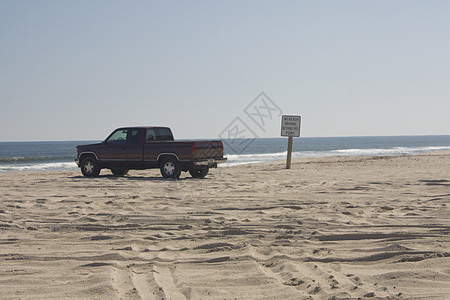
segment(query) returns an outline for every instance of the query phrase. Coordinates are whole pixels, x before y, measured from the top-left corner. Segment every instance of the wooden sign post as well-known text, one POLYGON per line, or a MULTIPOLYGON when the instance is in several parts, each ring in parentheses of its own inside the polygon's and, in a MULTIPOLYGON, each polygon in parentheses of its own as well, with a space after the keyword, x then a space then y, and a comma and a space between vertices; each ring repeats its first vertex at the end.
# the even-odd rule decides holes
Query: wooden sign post
POLYGON ((301 116, 287 115, 283 115, 282 117, 281 130, 281 136, 288 136, 288 147, 287 152, 286 169, 290 169, 291 167, 291 161, 293 141, 293 136, 298 137, 300 136, 300 132, 301 116))

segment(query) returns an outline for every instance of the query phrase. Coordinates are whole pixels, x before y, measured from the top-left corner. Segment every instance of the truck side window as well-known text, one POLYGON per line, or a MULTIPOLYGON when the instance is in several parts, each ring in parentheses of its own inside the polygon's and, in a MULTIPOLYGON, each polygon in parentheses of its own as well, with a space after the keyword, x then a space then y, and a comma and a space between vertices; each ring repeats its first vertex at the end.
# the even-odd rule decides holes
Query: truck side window
POLYGON ((107 144, 125 144, 126 142, 128 130, 118 130, 114 132, 106 141, 107 144))
POLYGON ((147 143, 148 141, 152 141, 156 140, 155 135, 155 133, 153 129, 149 129, 147 130, 146 139, 147 143))
POLYGON ((156 140, 173 140, 173 136, 170 130, 171 129, 165 128, 157 128, 155 129, 156 133, 156 140))
POLYGON ((139 144, 139 131, 137 130, 132 130, 128 133, 130 134, 129 139, 129 144, 139 144))

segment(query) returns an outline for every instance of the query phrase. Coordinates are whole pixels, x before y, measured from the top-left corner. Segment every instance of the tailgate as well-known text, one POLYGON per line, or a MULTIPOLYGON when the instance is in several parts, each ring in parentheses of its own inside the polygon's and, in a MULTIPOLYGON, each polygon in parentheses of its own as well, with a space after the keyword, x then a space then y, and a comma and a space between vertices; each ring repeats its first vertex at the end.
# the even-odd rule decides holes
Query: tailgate
POLYGON ((195 158, 198 159, 223 158, 224 150, 222 142, 219 140, 215 140, 213 141, 195 141, 194 140, 193 145, 195 148, 195 158))

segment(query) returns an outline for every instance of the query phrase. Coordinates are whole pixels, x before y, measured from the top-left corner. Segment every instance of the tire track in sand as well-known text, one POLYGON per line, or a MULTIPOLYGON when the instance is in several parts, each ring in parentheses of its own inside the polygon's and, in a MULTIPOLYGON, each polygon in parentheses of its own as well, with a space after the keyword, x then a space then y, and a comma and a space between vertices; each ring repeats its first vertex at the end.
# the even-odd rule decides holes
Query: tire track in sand
POLYGON ((165 265, 153 265, 153 276, 155 280, 158 285, 162 290, 165 296, 164 299, 180 300, 184 300, 187 298, 180 291, 177 287, 175 283, 173 274, 169 267, 165 265))
POLYGON ((163 289, 157 283, 154 277, 154 271, 152 266, 148 265, 136 265, 131 267, 132 281, 141 299, 146 300, 163 299, 164 297, 163 289))

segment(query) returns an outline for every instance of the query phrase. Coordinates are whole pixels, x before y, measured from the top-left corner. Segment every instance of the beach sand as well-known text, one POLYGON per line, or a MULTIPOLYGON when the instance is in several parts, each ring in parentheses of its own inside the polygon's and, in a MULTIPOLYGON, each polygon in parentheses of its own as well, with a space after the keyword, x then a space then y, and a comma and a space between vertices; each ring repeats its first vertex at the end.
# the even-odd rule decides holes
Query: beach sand
POLYGON ((158 170, 132 171, 125 177, 111 177, 108 170, 103 170, 100 178, 90 179, 82 177, 80 171, 0 174, 1 205, 0 210, 0 299, 68 298, 119 299, 336 299, 362 298, 450 299, 450 152, 409 156, 369 157, 335 157, 294 160, 291 170, 284 169, 284 162, 255 164, 213 169, 205 179, 194 179, 184 172, 179 180, 162 179, 158 170))

